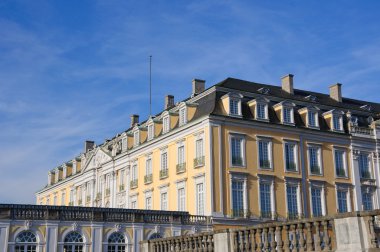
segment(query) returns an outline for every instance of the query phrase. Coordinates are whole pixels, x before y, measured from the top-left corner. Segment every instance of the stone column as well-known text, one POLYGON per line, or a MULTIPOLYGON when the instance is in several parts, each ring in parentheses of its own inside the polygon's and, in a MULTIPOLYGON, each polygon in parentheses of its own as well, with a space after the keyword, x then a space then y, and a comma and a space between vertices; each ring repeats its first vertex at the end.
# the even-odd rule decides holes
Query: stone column
POLYGON ((53 222, 49 221, 46 225, 46 251, 53 252, 57 252, 58 248, 57 249, 58 239, 58 222, 53 222))
POLYGON ((351 162, 352 174, 352 178, 354 189, 353 193, 354 195, 354 211, 361 211, 362 209, 362 201, 361 188, 360 173, 359 169, 358 156, 359 152, 355 150, 351 150, 351 162))
POLYGON ((91 183, 91 202, 90 206, 93 207, 95 206, 96 189, 96 179, 93 179, 91 183))
POLYGON ((274 183, 274 179, 271 184, 271 204, 272 210, 271 208, 272 212, 272 219, 275 219, 276 211, 276 205, 275 196, 274 183))
POLYGON ((10 223, 10 221, 2 221, 0 224, 0 248, 4 249, 2 250, 4 251, 8 251, 7 248, 9 249, 8 246, 10 223))
MULTIPOLYGON (((297 189, 297 206, 298 216, 301 217, 302 211, 302 207, 301 192, 301 185, 299 182, 297 189)), ((305 198, 304 200, 306 200, 305 198)))
POLYGON ((321 200, 322 212, 322 216, 326 216, 326 206, 325 191, 325 186, 323 185, 321 189, 321 200))
POLYGON ((106 178, 105 176, 107 175, 102 175, 101 178, 102 182, 101 185, 102 199, 101 206, 104 207, 105 207, 105 192, 106 194, 105 183, 106 178))
POLYGON ((140 246, 139 242, 143 240, 144 240, 144 229, 143 225, 139 224, 136 223, 133 227, 133 235, 132 240, 133 242, 132 247, 133 245, 133 250, 131 251, 139 251, 140 246))
POLYGON ((235 251, 233 247, 233 236, 229 231, 228 229, 221 232, 215 232, 213 236, 214 242, 214 251, 223 252, 235 251))
POLYGON ((91 236, 92 238, 91 251, 102 252, 103 250, 103 245, 102 247, 103 241, 103 225, 99 224, 92 224, 91 227, 91 236))

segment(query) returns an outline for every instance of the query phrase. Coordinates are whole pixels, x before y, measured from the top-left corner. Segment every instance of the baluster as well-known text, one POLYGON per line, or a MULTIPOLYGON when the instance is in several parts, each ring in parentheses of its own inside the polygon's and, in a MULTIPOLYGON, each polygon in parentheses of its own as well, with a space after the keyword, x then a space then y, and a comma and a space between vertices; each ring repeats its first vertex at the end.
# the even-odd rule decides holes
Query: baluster
POLYGON ((257 247, 256 251, 259 252, 261 252, 263 247, 262 237, 261 233, 262 235, 262 229, 260 228, 257 229, 257 234, 258 238, 257 247))
POLYGON ((185 239, 185 251, 191 251, 190 248, 190 239, 188 235, 185 239))
POLYGON ((369 222, 370 232, 372 248, 378 248, 377 240, 374 229, 375 216, 370 216, 369 218, 369 222))
POLYGON ((305 242, 303 229, 303 225, 302 223, 298 223, 297 227, 299 238, 299 252, 304 252, 305 250, 305 242))
POLYGON ((317 220, 315 223, 314 221, 315 230, 315 234, 314 247, 316 251, 320 251, 321 249, 321 242, 319 228, 319 223, 317 220))
POLYGON ((203 251, 202 240, 202 235, 198 235, 197 239, 197 243, 198 251, 203 251))
POLYGON ((207 238, 207 246, 208 244, 207 249, 207 251, 212 252, 213 250, 213 246, 212 235, 208 235, 207 238))
POLYGON ((238 252, 239 250, 239 242, 238 231, 234 231, 233 236, 234 244, 233 248, 234 252, 238 252))
POLYGON ((323 251, 329 251, 330 249, 329 243, 328 226, 328 222, 326 221, 322 221, 323 231, 323 245, 324 243, 323 251))
POLYGON ((239 231, 238 234, 239 238, 238 236, 239 242, 239 250, 241 251, 245 251, 244 248, 244 233, 243 231, 239 231))
POLYGON ((295 225, 294 224, 290 226, 291 233, 293 234, 292 237, 291 243, 292 251, 292 252, 296 252, 297 250, 297 237, 295 225))
POLYGON ((288 225, 285 225, 283 229, 284 231, 285 229, 285 239, 283 245, 283 251, 288 252, 290 252, 290 249, 289 244, 290 246, 289 237, 289 229, 288 225))
POLYGON ((268 230, 269 229, 265 228, 263 230, 264 249, 265 252, 269 252, 269 248, 268 235, 268 230))
POLYGON ((250 232, 250 251, 255 251, 256 249, 256 231, 255 229, 251 229, 250 232))
POLYGON ((283 245, 282 238, 282 228, 281 226, 277 226, 276 229, 277 245, 277 250, 278 252, 282 252, 283 251, 282 249, 283 245))
POLYGON ((272 227, 269 228, 269 233, 271 238, 270 247, 270 251, 275 251, 276 249, 276 244, 275 235, 274 228, 272 227))
POLYGON ((244 247, 245 251, 249 251, 249 230, 245 230, 244 233, 244 247))
POLYGON ((307 251, 311 251, 313 250, 313 246, 312 235, 311 225, 308 221, 306 224, 307 231, 306 242, 307 247, 307 251))

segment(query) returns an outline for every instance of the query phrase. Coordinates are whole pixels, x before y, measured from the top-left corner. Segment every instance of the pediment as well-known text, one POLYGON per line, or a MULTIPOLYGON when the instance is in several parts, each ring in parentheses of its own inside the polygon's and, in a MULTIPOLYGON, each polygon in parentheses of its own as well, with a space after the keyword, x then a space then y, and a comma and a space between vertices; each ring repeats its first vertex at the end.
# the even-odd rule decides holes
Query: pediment
POLYGON ((83 168, 83 172, 94 169, 112 160, 112 157, 106 152, 99 147, 98 147, 95 152, 88 160, 84 169, 83 168))

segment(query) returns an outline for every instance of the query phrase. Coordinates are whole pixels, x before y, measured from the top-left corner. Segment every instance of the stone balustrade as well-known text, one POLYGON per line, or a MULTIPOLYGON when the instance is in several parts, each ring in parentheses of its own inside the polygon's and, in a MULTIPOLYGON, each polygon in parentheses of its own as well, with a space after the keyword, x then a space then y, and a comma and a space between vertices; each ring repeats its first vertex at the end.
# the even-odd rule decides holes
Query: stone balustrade
POLYGON ((196 235, 172 237, 140 242, 140 251, 147 252, 188 251, 212 251, 223 252, 232 251, 236 252, 255 251, 271 251, 286 252, 295 251, 299 252, 308 251, 380 251, 378 239, 380 235, 380 210, 364 212, 354 212, 324 217, 313 218, 283 222, 273 222, 260 224, 250 227, 234 229, 219 230, 214 232, 196 234, 196 235))

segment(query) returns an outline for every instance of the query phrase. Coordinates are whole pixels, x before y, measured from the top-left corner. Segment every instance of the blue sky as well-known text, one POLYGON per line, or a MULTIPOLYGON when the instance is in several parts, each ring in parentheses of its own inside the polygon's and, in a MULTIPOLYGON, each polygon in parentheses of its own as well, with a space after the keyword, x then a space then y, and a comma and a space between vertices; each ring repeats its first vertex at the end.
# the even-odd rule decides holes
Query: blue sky
POLYGON ((153 114, 161 111, 165 94, 173 94, 176 101, 187 97, 191 91, 191 78, 204 78, 208 87, 228 77, 234 77, 259 82, 279 85, 280 77, 288 73, 295 73, 295 87, 326 93, 329 85, 338 82, 343 83, 343 96, 379 102, 380 50, 380 1, 374 1, 197 1, 157 1, 97 0, 34 1, 0 0, 0 202, 35 203, 34 192, 47 184, 47 172, 82 152, 84 140, 91 139, 99 143, 128 128, 130 114, 137 113, 144 119, 148 116, 149 55, 153 55, 153 114))

